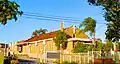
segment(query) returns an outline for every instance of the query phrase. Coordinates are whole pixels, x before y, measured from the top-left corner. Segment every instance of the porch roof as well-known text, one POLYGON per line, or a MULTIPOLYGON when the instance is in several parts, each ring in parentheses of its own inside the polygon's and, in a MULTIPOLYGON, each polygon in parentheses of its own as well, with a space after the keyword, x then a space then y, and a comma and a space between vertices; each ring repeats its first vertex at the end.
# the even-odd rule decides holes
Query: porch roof
POLYGON ((69 38, 68 41, 84 41, 91 42, 92 40, 91 39, 79 38, 69 38))

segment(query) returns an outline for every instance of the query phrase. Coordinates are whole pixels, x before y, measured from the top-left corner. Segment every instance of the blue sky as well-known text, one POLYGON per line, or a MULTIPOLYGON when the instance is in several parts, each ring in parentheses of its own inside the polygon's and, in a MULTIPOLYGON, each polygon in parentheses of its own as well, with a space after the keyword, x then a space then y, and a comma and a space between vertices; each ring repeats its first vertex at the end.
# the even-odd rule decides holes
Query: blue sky
MULTIPOLYGON (((105 22, 103 16, 103 12, 101 8, 99 7, 94 6, 90 6, 87 2, 87 0, 13 0, 19 3, 18 4, 20 5, 20 10, 22 10, 24 12, 29 12, 43 14, 47 16, 48 15, 60 16, 65 17, 71 17, 80 18, 78 19, 82 21, 78 21, 81 22, 87 17, 91 17, 95 19, 98 23, 96 29, 96 37, 99 38, 103 39, 103 41, 105 37, 106 25, 100 24, 99 25, 99 21, 100 23, 104 23, 105 22)), ((35 29, 44 28, 49 30, 50 31, 58 30, 60 27, 60 22, 58 21, 55 22, 55 21, 46 20, 34 19, 27 18, 24 16, 20 17, 19 18, 16 22, 14 20, 8 21, 8 22, 5 26, 1 25, 0 26, 0 41, 6 41, 7 43, 12 42, 18 41, 30 38, 32 33, 35 29)), ((65 27, 69 27, 71 25, 77 25, 77 26, 80 24, 72 23, 68 23, 66 22, 64 23, 65 27)))

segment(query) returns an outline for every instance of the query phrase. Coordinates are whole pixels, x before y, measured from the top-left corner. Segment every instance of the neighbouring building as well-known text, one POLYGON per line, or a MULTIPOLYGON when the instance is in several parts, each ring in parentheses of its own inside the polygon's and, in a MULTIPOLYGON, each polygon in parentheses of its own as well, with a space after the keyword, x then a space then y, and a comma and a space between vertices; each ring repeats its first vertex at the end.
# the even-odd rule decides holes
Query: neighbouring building
POLYGON ((8 45, 9 44, 1 43, 0 44, 0 53, 4 53, 4 55, 7 55, 8 45))
POLYGON ((19 54, 28 54, 29 57, 38 58, 40 58, 42 60, 47 56, 46 53, 49 53, 49 55, 51 51, 52 52, 54 53, 53 56, 52 55, 52 54, 47 57, 57 57, 58 57, 56 53, 55 55, 55 53, 60 52, 56 49, 58 48, 56 47, 54 42, 53 39, 58 31, 63 30, 67 33, 66 34, 70 36, 68 39, 67 47, 63 52, 67 54, 68 53, 72 53, 72 51, 76 42, 82 42, 88 45, 89 44, 93 44, 91 39, 83 32, 79 32, 82 31, 78 28, 74 26, 71 26, 67 28, 64 28, 64 24, 62 22, 60 25, 60 30, 55 31, 44 34, 40 34, 42 35, 32 37, 26 40, 21 41, 17 42, 14 46, 14 48, 12 47, 10 47, 10 49, 12 48, 14 52, 14 53, 19 54))
POLYGON ((8 44, 0 43, 0 48, 8 48, 8 44))

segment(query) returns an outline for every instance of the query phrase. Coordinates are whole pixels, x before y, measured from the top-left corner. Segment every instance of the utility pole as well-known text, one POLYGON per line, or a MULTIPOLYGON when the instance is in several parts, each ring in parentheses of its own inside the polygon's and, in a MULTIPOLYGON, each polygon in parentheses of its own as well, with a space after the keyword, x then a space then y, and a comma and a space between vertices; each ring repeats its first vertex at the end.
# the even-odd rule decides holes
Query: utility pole
POLYGON ((61 64, 62 62, 62 44, 60 44, 60 56, 59 63, 61 64))

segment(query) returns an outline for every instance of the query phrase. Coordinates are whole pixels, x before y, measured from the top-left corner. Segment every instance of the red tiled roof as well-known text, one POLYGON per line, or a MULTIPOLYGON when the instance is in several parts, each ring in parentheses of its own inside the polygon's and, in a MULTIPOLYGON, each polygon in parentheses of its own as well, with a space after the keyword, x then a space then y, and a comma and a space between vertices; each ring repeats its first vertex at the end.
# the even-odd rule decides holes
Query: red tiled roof
POLYGON ((42 34, 38 36, 31 37, 30 39, 23 41, 26 42, 30 42, 40 40, 51 38, 55 37, 55 36, 58 31, 53 31, 55 32, 45 33, 47 34, 42 34))
MULTIPOLYGON (((46 34, 42 34, 38 36, 35 36, 23 41, 23 42, 32 42, 33 41, 43 40, 44 39, 52 38, 55 37, 56 33, 59 32, 61 30, 53 31, 54 32, 46 33, 46 34)), ((69 34, 69 33, 73 33, 73 30, 69 29, 74 26, 68 27, 68 28, 64 28, 64 30, 66 30, 68 33, 67 34, 68 34, 68 38, 71 38, 72 37, 72 34, 69 34), (72 31, 72 32, 69 32, 69 31, 72 31)), ((80 38, 88 38, 88 36, 86 34, 81 34, 82 36, 80 36, 80 38)))
MULTIPOLYGON (((61 30, 56 30, 58 31, 49 32, 51 33, 41 34, 42 35, 32 37, 27 40, 24 40, 24 42, 30 42, 40 40, 51 38, 55 37, 56 33, 60 31, 61 30)), ((69 26, 68 28, 64 28, 64 30, 71 28, 69 26)), ((69 34, 68 37, 70 37, 69 34)))

